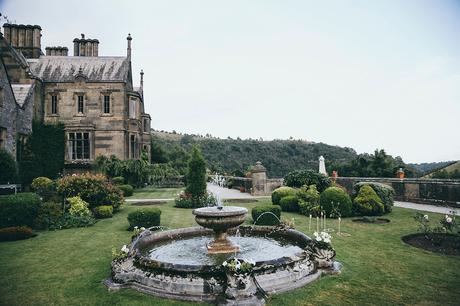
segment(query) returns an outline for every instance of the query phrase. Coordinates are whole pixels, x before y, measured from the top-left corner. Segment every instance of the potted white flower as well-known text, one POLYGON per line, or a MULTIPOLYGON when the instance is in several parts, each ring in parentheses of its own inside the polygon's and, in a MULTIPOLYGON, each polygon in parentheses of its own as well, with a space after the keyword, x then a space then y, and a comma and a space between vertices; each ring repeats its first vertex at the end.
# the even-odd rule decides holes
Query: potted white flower
POLYGON ((314 238, 309 246, 309 249, 312 253, 312 255, 319 268, 324 268, 331 267, 333 263, 333 258, 335 257, 336 253, 334 249, 331 244, 332 236, 326 232, 314 232, 314 238))

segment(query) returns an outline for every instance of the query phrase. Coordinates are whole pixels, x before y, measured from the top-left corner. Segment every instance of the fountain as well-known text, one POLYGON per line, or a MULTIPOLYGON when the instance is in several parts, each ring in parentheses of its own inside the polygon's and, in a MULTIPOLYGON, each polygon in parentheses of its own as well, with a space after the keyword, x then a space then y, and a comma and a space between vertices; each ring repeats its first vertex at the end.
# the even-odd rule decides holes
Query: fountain
POLYGON ((202 226, 155 232, 151 229, 147 229, 134 238, 129 246, 129 252, 112 262, 112 277, 104 282, 110 290, 117 290, 121 288, 132 288, 155 296, 172 299, 208 302, 226 305, 264 305, 266 295, 296 289, 318 278, 324 273, 338 273, 341 265, 333 261, 334 251, 315 252, 311 247, 313 242, 308 236, 284 225, 274 226, 242 226, 247 212, 247 208, 231 206, 223 206, 218 196, 218 206, 199 208, 193 211, 197 223, 202 226))

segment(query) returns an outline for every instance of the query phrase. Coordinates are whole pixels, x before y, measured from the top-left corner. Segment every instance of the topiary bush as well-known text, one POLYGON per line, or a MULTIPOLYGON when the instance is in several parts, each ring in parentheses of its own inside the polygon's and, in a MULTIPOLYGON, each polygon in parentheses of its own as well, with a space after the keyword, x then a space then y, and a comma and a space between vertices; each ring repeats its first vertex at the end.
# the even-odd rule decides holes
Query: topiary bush
POLYGON ((0 184, 15 183, 18 181, 18 174, 16 162, 13 156, 3 149, 0 149, 0 184))
POLYGON ((281 199, 280 202, 280 206, 282 211, 289 212, 298 212, 299 210, 299 200, 297 196, 293 196, 289 195, 291 196, 286 196, 281 199))
POLYGON ((130 225, 130 230, 132 230, 135 226, 149 228, 155 226, 159 226, 161 218, 161 210, 157 208, 146 208, 144 209, 140 209, 133 212, 129 213, 127 218, 130 225))
POLYGON ((116 176, 118 177, 113 177, 112 180, 111 180, 114 185, 122 185, 126 182, 125 181, 124 177, 120 176, 116 176))
POLYGON ((280 187, 274 190, 271 195, 272 203, 276 205, 280 205, 280 199, 286 196, 294 196, 296 195, 296 191, 295 189, 291 187, 283 186, 284 187, 280 187))
POLYGON ((394 200, 395 190, 390 186, 381 183, 373 182, 358 182, 354 187, 354 196, 356 196, 361 188, 362 186, 367 185, 371 187, 376 193, 383 203, 384 207, 385 213, 387 213, 391 212, 394 204, 394 200))
POLYGON ((1 228, 0 231, 0 241, 13 241, 25 239, 35 236, 32 231, 33 230, 29 227, 22 226, 20 227, 11 227, 1 228))
POLYGON ((103 205, 111 205, 115 213, 117 211, 124 201, 122 191, 115 186, 107 182, 105 175, 97 174, 84 173, 86 174, 64 176, 57 181, 57 189, 58 193, 67 198, 70 197, 78 196, 83 200, 89 204, 89 208, 92 208, 103 205))
POLYGON ((40 229, 49 229, 50 225, 56 223, 58 219, 62 217, 63 213, 63 208, 61 203, 51 202, 45 202, 40 205, 37 217, 34 221, 34 227, 40 229))
POLYGON ((133 195, 134 189, 131 185, 127 184, 123 184, 125 185, 120 185, 116 186, 122 191, 124 197, 128 197, 133 195))
POLYGON ((323 191, 327 188, 331 186, 331 180, 327 177, 320 173, 310 170, 298 170, 288 173, 284 178, 284 185, 291 187, 299 188, 305 185, 309 186, 315 184, 319 192, 323 191))
POLYGON ((367 185, 363 185, 359 190, 358 194, 355 198, 353 202, 353 210, 356 214, 364 216, 376 216, 383 215, 385 211, 384 205, 382 201, 378 196, 371 186, 367 185))
POLYGON ((256 225, 266 225, 270 226, 279 224, 281 216, 281 207, 277 205, 262 205, 254 207, 251 211, 251 215, 254 223, 255 222, 257 221, 256 225), (278 218, 276 218, 271 214, 273 214, 278 218))
POLYGON ((200 151, 197 147, 193 147, 188 165, 186 177, 186 187, 185 191, 190 194, 195 206, 200 205, 199 202, 206 193, 206 163, 200 151))
POLYGON ((93 209, 95 217, 100 219, 105 218, 111 218, 113 215, 113 207, 108 205, 102 205, 104 206, 99 206, 93 209))
POLYGON ((0 196, 0 227, 23 226, 27 226, 31 227, 38 214, 39 209, 41 202, 40 198, 37 194, 33 193, 19 193, 14 195, 0 196))
POLYGON ((340 188, 336 187, 329 187, 320 194, 320 204, 322 208, 326 215, 333 218, 342 217, 347 217, 351 215, 352 211, 352 202, 350 197, 345 191, 340 188))

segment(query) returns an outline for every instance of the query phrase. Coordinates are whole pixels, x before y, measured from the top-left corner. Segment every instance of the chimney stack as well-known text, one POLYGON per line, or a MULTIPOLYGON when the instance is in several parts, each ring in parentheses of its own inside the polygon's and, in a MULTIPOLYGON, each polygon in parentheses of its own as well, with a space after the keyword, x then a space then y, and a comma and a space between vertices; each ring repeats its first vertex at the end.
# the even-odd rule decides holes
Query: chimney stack
POLYGON ((130 62, 131 60, 131 44, 132 38, 130 34, 128 34, 127 39, 127 57, 130 62))
POLYGON ((68 48, 66 47, 62 47, 59 46, 55 47, 47 47, 45 48, 47 57, 48 56, 68 56, 68 48))
POLYGON ((14 48, 19 51, 27 58, 39 58, 43 54, 41 50, 41 27, 37 25, 33 25, 13 24, 5 23, 3 26, 3 30, 4 36, 7 42, 14 48))
POLYGON ((76 38, 73 40, 74 46, 74 56, 78 56, 97 57, 98 55, 98 47, 99 41, 96 39, 87 39, 84 34, 81 34, 81 38, 76 38))
POLYGON ((140 93, 143 99, 143 83, 144 85, 143 79, 144 73, 142 69, 141 68, 140 77, 140 93))

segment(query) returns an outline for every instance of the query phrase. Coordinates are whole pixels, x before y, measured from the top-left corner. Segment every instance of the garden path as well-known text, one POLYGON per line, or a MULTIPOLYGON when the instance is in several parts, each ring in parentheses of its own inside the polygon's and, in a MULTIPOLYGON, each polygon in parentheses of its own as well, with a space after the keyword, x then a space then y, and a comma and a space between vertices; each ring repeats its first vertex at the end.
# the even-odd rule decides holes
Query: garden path
POLYGON ((423 204, 408 202, 395 201, 393 206, 399 207, 417 210, 424 211, 439 213, 445 214, 449 214, 451 210, 456 211, 456 215, 460 215, 460 209, 456 208, 439 206, 424 204, 423 204))

